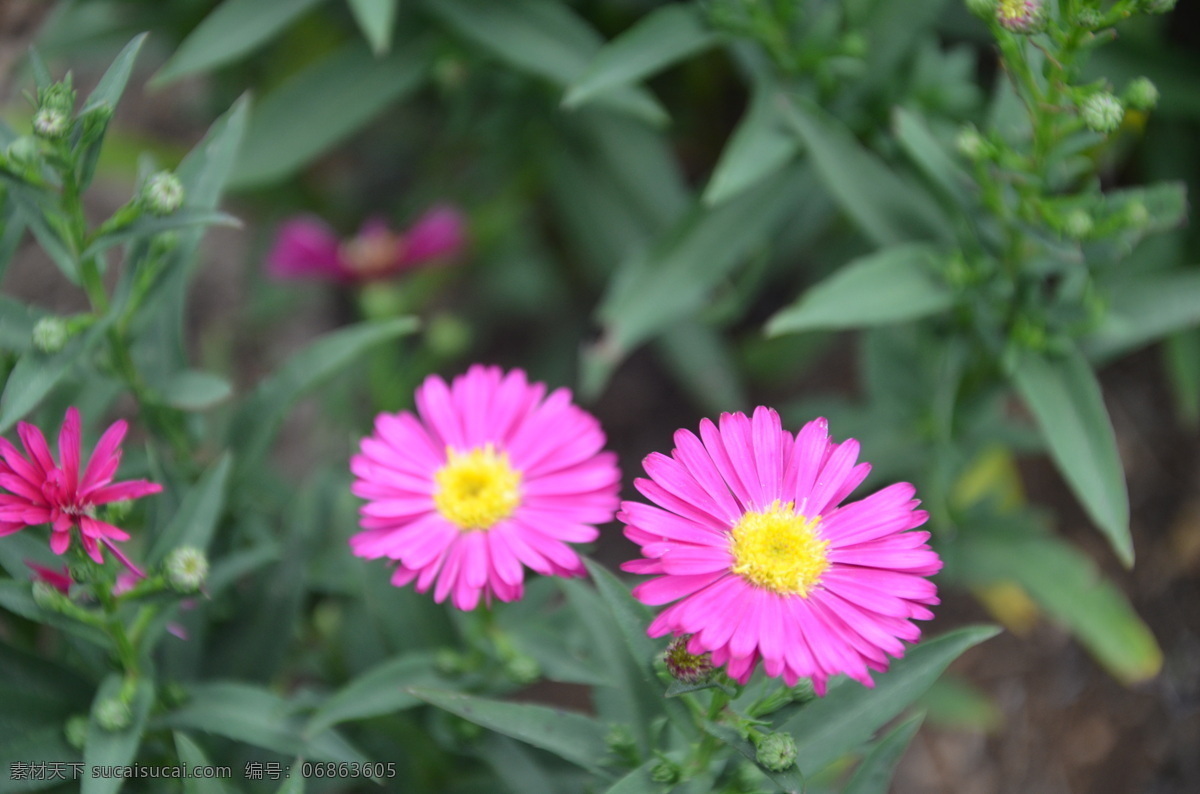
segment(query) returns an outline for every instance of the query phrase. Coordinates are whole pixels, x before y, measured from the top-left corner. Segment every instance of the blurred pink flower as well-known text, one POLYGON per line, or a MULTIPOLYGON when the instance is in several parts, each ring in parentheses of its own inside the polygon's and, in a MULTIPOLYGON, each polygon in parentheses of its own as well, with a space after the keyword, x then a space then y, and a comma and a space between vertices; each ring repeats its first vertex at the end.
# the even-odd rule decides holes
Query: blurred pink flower
POLYGON ((363 531, 349 539, 354 554, 368 559, 385 557, 397 563, 391 582, 400 587, 414 581, 420 593, 435 585, 434 599, 440 603, 450 594, 456 608, 474 609, 481 598, 514 601, 523 595, 524 566, 545 575, 579 576, 586 570, 568 543, 590 542, 598 536, 597 526, 613 519, 620 477, 614 453, 601 451, 606 439, 596 418, 574 405, 566 388, 545 395, 545 384, 527 382, 524 371, 474 365, 450 384, 432 375, 416 391, 417 413, 379 414, 373 435, 361 442, 361 452, 352 458, 353 492, 368 501, 361 509, 363 531))
POLYGON ((43 582, 50 585, 63 594, 69 594, 73 581, 69 573, 69 566, 63 566, 58 570, 46 567, 27 559, 24 564, 33 572, 33 580, 43 582))
POLYGON ((26 422, 19 422, 17 430, 28 458, 6 439, 0 438, 0 487, 8 493, 0 493, 0 534, 8 534, 26 526, 49 523, 51 527, 50 547, 57 554, 63 554, 70 546, 72 529, 79 528, 79 540, 87 554, 98 563, 104 562, 99 544, 103 543, 131 570, 141 574, 112 543, 129 539, 127 532, 96 518, 96 507, 111 502, 134 499, 160 492, 162 486, 145 480, 111 483, 122 457, 119 446, 127 430, 127 422, 120 420, 111 425, 101 437, 81 476, 81 426, 79 412, 72 406, 67 411, 58 439, 59 463, 54 461, 42 431, 26 422))
POLYGON ((751 418, 741 413, 721 415, 719 426, 706 419, 700 424, 700 437, 686 430, 677 431, 671 456, 653 453, 643 462, 650 479, 637 479, 635 486, 653 505, 625 501, 617 518, 627 524, 625 535, 641 547, 644 558, 623 564, 626 572, 660 575, 633 588, 634 597, 649 605, 671 604, 649 624, 649 636, 690 635, 686 649, 693 655, 711 651, 712 661, 741 683, 746 683, 761 659, 767 674, 795 685, 800 677, 811 677, 816 693, 824 694, 829 677, 842 673, 872 687, 869 670, 885 671, 891 657, 904 655, 903 641, 916 642, 921 632, 911 621, 932 618, 928 605, 937 604, 936 587, 929 579, 943 564, 926 543, 930 533, 910 531, 928 520, 908 482, 891 485, 862 500, 841 504, 868 475, 870 464, 855 464, 859 450, 857 441, 831 442, 824 418, 807 423, 796 436, 783 430, 776 411, 759 406, 751 418))
POLYGON ((314 278, 349 283, 382 279, 456 256, 466 244, 466 221, 458 209, 441 204, 429 210, 404 233, 394 233, 379 219, 368 220, 354 237, 343 241, 319 218, 303 216, 288 220, 280 228, 274 245, 267 256, 268 273, 276 279, 314 278))

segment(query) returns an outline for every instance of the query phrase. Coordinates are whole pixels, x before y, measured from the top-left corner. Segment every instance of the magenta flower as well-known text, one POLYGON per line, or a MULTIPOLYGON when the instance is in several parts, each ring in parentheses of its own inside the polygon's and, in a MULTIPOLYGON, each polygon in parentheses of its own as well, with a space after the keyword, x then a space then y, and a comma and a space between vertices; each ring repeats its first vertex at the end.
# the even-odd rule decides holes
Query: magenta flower
POLYGON ((568 544, 590 542, 599 535, 595 525, 611 521, 616 508, 619 476, 614 453, 601 451, 606 439, 596 419, 575 405, 567 388, 545 395, 545 384, 527 382, 524 371, 474 365, 450 384, 432 375, 415 392, 417 413, 379 414, 373 435, 361 442, 361 452, 351 459, 355 494, 369 501, 361 508, 363 531, 349 539, 355 555, 366 558, 388 558, 397 564, 391 582, 399 587, 415 581, 419 593, 434 587, 434 599, 441 603, 449 594, 458 609, 473 610, 481 598, 514 601, 523 595, 524 566, 544 575, 575 576, 585 573, 580 559, 568 544))
POLYGON ((940 558, 927 546, 928 532, 908 532, 928 520, 909 483, 895 483, 862 500, 840 505, 869 473, 869 463, 855 464, 860 447, 854 439, 833 444, 824 419, 809 422, 795 437, 783 430, 775 410, 759 406, 751 419, 740 413, 721 415, 719 427, 707 419, 700 424, 700 437, 680 429, 670 457, 654 452, 643 461, 650 479, 635 480, 636 488, 655 505, 625 501, 617 518, 627 524, 625 532, 647 558, 624 563, 624 571, 661 575, 634 588, 633 595, 648 605, 669 605, 648 627, 649 636, 689 635, 688 652, 711 652, 713 663, 744 684, 761 660, 768 675, 795 685, 800 677, 810 677, 818 694, 824 694, 828 678, 841 672, 871 687, 869 670, 886 671, 889 656, 903 656, 903 641, 917 642, 921 631, 909 621, 933 617, 926 605, 939 604, 930 576, 942 568, 940 558))
POLYGON ((46 567, 27 559, 24 564, 33 572, 33 580, 42 582, 49 585, 64 594, 68 594, 74 582, 70 575, 68 566, 63 566, 58 570, 46 567))
POLYGON ((96 518, 96 507, 111 502, 135 499, 162 491, 161 485, 142 480, 112 483, 122 455, 119 448, 127 429, 127 422, 120 420, 111 425, 101 437, 81 476, 81 426, 79 412, 72 406, 67 411, 58 439, 59 462, 55 461, 40 429, 24 422, 18 423, 18 433, 25 450, 25 456, 7 439, 0 438, 0 487, 8 493, 0 493, 0 534, 7 534, 27 526, 49 523, 51 527, 50 547, 57 554, 63 554, 70 545, 72 530, 78 527, 80 541, 87 554, 98 563, 104 562, 99 544, 103 543, 132 570, 137 570, 112 543, 129 539, 129 535, 119 528, 96 518))
POLYGON ((406 233, 393 233, 382 220, 373 219, 364 224, 355 237, 342 241, 323 221, 311 216, 298 217, 284 223, 267 258, 268 272, 277 279, 315 278, 350 283, 382 279, 456 256, 466 244, 466 221, 458 210, 449 206, 438 206, 428 210, 406 233))

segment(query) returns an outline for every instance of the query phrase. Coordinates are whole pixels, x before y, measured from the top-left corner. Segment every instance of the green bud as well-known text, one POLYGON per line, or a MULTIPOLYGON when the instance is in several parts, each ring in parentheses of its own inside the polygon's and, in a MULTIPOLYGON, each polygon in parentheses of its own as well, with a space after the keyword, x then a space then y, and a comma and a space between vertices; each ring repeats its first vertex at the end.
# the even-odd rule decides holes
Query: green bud
POLYGON ((1129 203, 1125 210, 1126 222, 1129 227, 1135 229, 1144 229, 1151 221, 1149 210, 1142 201, 1136 200, 1129 203))
POLYGON ((1147 111, 1152 110, 1157 104, 1159 97, 1158 89, 1152 81, 1145 77, 1139 77, 1132 81, 1126 88, 1124 96, 1125 101, 1128 106, 1138 110, 1147 111))
POLYGON ((955 149, 966 159, 973 162, 984 160, 990 154, 990 145, 973 124, 967 124, 960 128, 955 138, 955 149))
POLYGON ((637 743, 632 731, 628 725, 622 724, 615 724, 610 727, 605 736, 605 744, 611 754, 624 758, 636 757, 637 751, 637 743))
POLYGON ((770 771, 781 772, 793 766, 797 756, 797 747, 794 739, 790 734, 783 732, 761 735, 755 738, 756 752, 756 758, 759 764, 770 771))
POLYGON ((100 727, 108 731, 118 731, 128 727, 132 720, 132 712, 128 703, 120 698, 114 697, 103 700, 96 705, 94 711, 95 720, 100 727))
POLYGON ((440 648, 435 652, 434 662, 434 666, 437 671, 444 675, 454 675, 463 672, 465 665, 465 661, 460 653, 450 648, 440 648))
POLYGON ((1124 118, 1124 107, 1116 97, 1107 91, 1102 91, 1091 95, 1085 99, 1080 107, 1080 112, 1086 126, 1094 131, 1107 134, 1112 132, 1119 128, 1124 118))
POLYGON ((69 605, 69 598, 48 582, 37 580, 32 583, 31 592, 32 598, 36 605, 47 611, 61 611, 64 606, 69 605))
POLYGON ((68 565, 68 572, 72 580, 81 584, 85 584, 94 581, 94 576, 98 568, 97 564, 90 560, 91 559, 84 559, 71 561, 68 565))
POLYGON ((687 645, 692 635, 684 635, 674 639, 665 651, 663 656, 663 660, 670 674, 675 680, 688 684, 696 684, 706 681, 712 676, 714 669, 710 653, 706 652, 694 654, 689 651, 687 645))
POLYGON ((681 778, 681 771, 678 765, 667 759, 661 759, 651 767, 651 778, 653 782, 666 785, 671 785, 677 783, 681 778))
POLYGON ((1141 7, 1144 12, 1152 14, 1165 14, 1170 12, 1175 8, 1177 0, 1143 0, 1141 7))
POLYGON ((39 110, 48 109, 57 110, 68 116, 73 113, 76 99, 76 94, 72 85, 72 77, 69 73, 62 81, 53 83, 38 91, 37 104, 39 110))
POLYGON ((168 171, 161 171, 152 175, 143 186, 140 196, 143 203, 152 214, 161 216, 171 214, 182 206, 185 196, 185 192, 181 182, 174 174, 168 171))
POLYGON ((998 0, 965 0, 965 4, 968 11, 974 15, 986 20, 995 18, 998 0))
POLYGON ((868 46, 866 38, 860 32, 854 31, 845 35, 842 39, 841 45, 843 54, 850 57, 857 58, 862 58, 867 54, 868 46))
POLYGON ((468 75, 468 70, 463 60, 457 57, 447 55, 436 59, 432 70, 435 83, 444 91, 451 92, 459 88, 466 82, 468 75))
POLYGON ((522 685, 530 684, 538 680, 541 676, 541 670, 536 660, 526 654, 518 653, 505 662, 504 669, 506 676, 515 682, 522 685))
POLYGON ((203 585, 209 572, 209 563, 205 553, 194 547, 182 546, 171 550, 164 562, 164 570, 168 583, 176 591, 182 593, 192 593, 198 591, 203 585))
POLYGON ((1092 232, 1094 228, 1094 220, 1091 214, 1082 208, 1077 208, 1070 211, 1063 220, 1063 230, 1067 236, 1079 240, 1087 238, 1092 232))
POLYGON ((126 499, 112 502, 105 505, 105 516, 107 521, 114 524, 119 523, 128 517, 132 510, 134 501, 126 499))
POLYGON ((1092 31, 1096 30, 1103 26, 1104 22, 1104 18, 1102 14, 1098 9, 1091 7, 1081 7, 1075 12, 1074 21, 1077 26, 1085 30, 1092 31))
POLYGON ((47 107, 37 111, 33 118, 33 127, 35 134, 48 139, 58 139, 66 133, 69 125, 69 118, 67 114, 57 108, 47 107))
POLYGON ((1043 0, 999 0, 996 6, 996 20, 1001 27, 1012 33, 1023 35, 1030 35, 1044 30, 1046 26, 1047 16, 1043 0))
POLYGON ((470 326, 456 315, 448 313, 439 313, 430 320, 425 336, 426 343, 430 349, 439 355, 448 358, 462 354, 470 346, 472 334, 470 326))
POLYGON ((31 136, 20 136, 10 143, 6 151, 7 157, 16 164, 23 165, 32 165, 38 162, 41 156, 41 148, 35 138, 31 136))
POLYGON ((67 322, 62 318, 55 316, 49 316, 39 319, 32 330, 31 339, 34 348, 42 353, 51 354, 61 351, 71 336, 70 329, 67 322))
POLYGON ((64 726, 64 734, 68 745, 78 750, 82 750, 86 743, 89 724, 89 718, 85 715, 74 715, 67 720, 64 726))

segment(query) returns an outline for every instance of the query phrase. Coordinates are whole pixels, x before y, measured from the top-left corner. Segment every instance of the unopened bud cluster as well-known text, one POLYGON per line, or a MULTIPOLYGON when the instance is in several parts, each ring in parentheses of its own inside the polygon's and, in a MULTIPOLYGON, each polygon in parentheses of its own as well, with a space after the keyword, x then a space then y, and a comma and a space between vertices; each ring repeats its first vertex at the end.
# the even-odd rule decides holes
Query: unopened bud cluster
POLYGON ((183 546, 175 549, 168 555, 164 563, 164 570, 168 584, 176 591, 182 593, 190 593, 198 591, 203 585, 207 577, 209 569, 209 563, 205 553, 195 547, 183 546))
POLYGON ((794 765, 797 755, 797 748, 794 738, 786 732, 779 732, 757 736, 754 741, 756 748, 756 758, 759 764, 770 771, 781 772, 794 765))
POLYGON ((154 174, 146 181, 141 193, 141 200, 152 214, 161 216, 171 214, 180 208, 184 202, 185 192, 183 186, 178 177, 168 171, 161 171, 154 174))
POLYGON ((1112 94, 1106 91, 1100 91, 1087 97, 1080 106, 1080 114, 1087 127, 1093 131, 1107 134, 1113 132, 1120 127, 1124 117, 1124 108, 1120 101, 1112 94))
POLYGON ((999 0, 996 6, 996 20, 1001 27, 1010 32, 1024 35, 1028 35, 1042 31, 1046 28, 1047 17, 1044 0, 999 0))
POLYGON ((672 677, 681 682, 688 684, 694 684, 703 682, 709 679, 714 669, 711 659, 711 654, 706 652, 698 654, 691 653, 688 649, 689 634, 674 639, 664 653, 663 659, 672 677))

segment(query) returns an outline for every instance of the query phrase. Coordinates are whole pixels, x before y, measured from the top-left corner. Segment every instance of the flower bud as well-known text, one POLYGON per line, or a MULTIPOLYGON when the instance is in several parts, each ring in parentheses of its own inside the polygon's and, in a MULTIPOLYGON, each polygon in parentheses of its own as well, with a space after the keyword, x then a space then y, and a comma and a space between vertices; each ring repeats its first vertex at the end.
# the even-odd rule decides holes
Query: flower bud
POLYGON ((1136 229, 1144 229, 1149 223, 1151 219, 1149 211, 1145 203, 1139 200, 1135 200, 1130 202, 1125 210, 1125 221, 1129 228, 1136 229))
POLYGON ((1085 99, 1080 107, 1081 116, 1088 128, 1094 131, 1107 134, 1112 132, 1119 128, 1124 118, 1124 108, 1118 99, 1106 90, 1091 95, 1085 99))
POLYGON ((999 0, 996 6, 996 20, 1001 27, 1010 32, 1022 35, 1028 35, 1042 31, 1046 27, 1047 16, 1043 0, 999 0))
POLYGON ((973 124, 967 124, 960 128, 955 138, 955 146, 958 152, 969 161, 977 162, 986 158, 989 153, 989 144, 973 124))
POLYGON ((68 745, 78 750, 82 750, 86 743, 89 721, 86 715, 77 715, 68 718, 64 726, 64 734, 68 745))
POLYGON ((1079 240, 1087 238, 1094 229, 1094 220, 1089 212, 1081 208, 1077 208, 1070 211, 1063 220, 1063 230, 1067 236, 1079 240))
POLYGON ((693 654, 687 648, 691 634, 674 638, 664 653, 663 659, 671 676, 682 683, 695 684, 708 680, 714 671, 710 653, 693 654))
POLYGON ((67 114, 58 108, 47 107, 37 111, 33 118, 33 127, 36 135, 49 139, 58 139, 66 133, 69 125, 69 119, 67 114))
POLYGON ((650 774, 653 782, 666 785, 671 785, 677 783, 681 778, 681 771, 678 765, 667 759, 661 759, 652 766, 650 774))
POLYGON ((32 598, 35 604, 42 609, 49 611, 61 611, 64 606, 69 605, 69 598, 51 583, 43 580, 36 580, 32 583, 31 592, 32 598))
POLYGON ((786 732, 779 732, 759 736, 755 739, 756 751, 756 757, 759 764, 770 771, 781 772, 794 765, 797 755, 797 748, 794 738, 786 732))
POLYGON ((449 676, 463 673, 466 667, 466 661, 460 653, 450 648, 441 648, 436 651, 434 658, 434 666, 438 673, 449 676))
POLYGON ((209 563, 205 553, 195 547, 183 546, 171 551, 164 563, 164 568, 167 580, 171 587, 179 593, 190 593, 198 591, 203 585, 207 577, 209 569, 209 563))
POLYGON ((38 320, 31 333, 31 340, 34 348, 42 353, 51 354, 61 351, 71 336, 70 329, 66 321, 62 318, 55 316, 47 316, 38 320))
POLYGON ((116 524, 121 522, 129 516, 133 506, 133 501, 128 499, 124 499, 108 503, 105 507, 105 517, 108 522, 116 524))
POLYGON ((615 724, 610 727, 605 736, 605 744, 610 753, 620 758, 627 759, 637 759, 637 744, 634 734, 628 725, 622 724, 615 724))
POLYGON ((94 714, 97 724, 102 728, 108 731, 118 731, 128 727, 132 720, 132 712, 128 703, 123 699, 116 697, 111 697, 99 702, 95 707, 94 714))
POLYGON ((1170 12, 1176 7, 1176 0, 1144 0, 1141 7, 1144 12, 1152 14, 1165 14, 1170 12))
POLYGON ((504 671, 506 676, 518 684, 525 685, 533 683, 541 677, 541 670, 536 660, 524 653, 517 653, 504 663, 504 671))
POLYGON ((1126 88, 1124 98, 1127 105, 1137 110, 1148 111, 1153 109, 1157 104, 1159 97, 1158 89, 1152 81, 1145 77, 1139 77, 1132 81, 1126 88))
POLYGON ((147 208, 152 214, 161 216, 171 214, 182 206, 185 196, 185 191, 178 177, 168 171, 161 171, 152 175, 143 186, 141 193, 141 198, 147 208))
POLYGON ((39 110, 56 110, 68 116, 73 112, 76 98, 76 94, 72 85, 72 78, 69 73, 62 81, 53 83, 38 91, 37 104, 39 110))
POLYGON ((1074 21, 1077 26, 1085 30, 1092 31, 1096 30, 1103 26, 1104 20, 1102 13, 1098 9, 1091 7, 1083 7, 1076 10, 1074 17, 1074 21))

